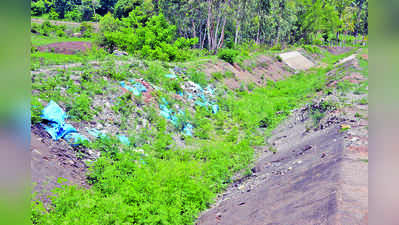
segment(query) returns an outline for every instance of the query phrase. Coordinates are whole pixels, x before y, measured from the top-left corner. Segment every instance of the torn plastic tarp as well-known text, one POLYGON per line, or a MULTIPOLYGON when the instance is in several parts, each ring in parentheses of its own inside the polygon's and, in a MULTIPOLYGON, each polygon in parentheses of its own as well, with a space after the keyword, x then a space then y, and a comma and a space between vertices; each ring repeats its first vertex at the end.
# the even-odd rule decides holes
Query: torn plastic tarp
POLYGON ((183 133, 188 136, 192 136, 192 133, 193 127, 190 123, 186 123, 183 129, 183 133))
POLYGON ((130 141, 129 140, 126 136, 123 135, 119 135, 117 136, 119 140, 121 143, 126 145, 130 145, 130 141))
MULTIPOLYGON (((163 98, 161 99, 163 103, 161 104, 160 105, 160 115, 162 116, 171 122, 176 127, 178 127, 179 123, 179 121, 172 109, 169 109, 169 103, 165 100, 167 99, 163 98)), ((183 125, 183 132, 185 135, 192 136, 192 125, 188 123, 185 122, 183 125)), ((183 111, 179 111, 179 114, 184 114, 184 112, 183 111)))
POLYGON ((186 97, 190 100, 195 102, 193 103, 201 107, 206 107, 206 108, 210 107, 212 109, 212 113, 216 113, 219 111, 219 107, 216 103, 216 102, 209 99, 213 97, 215 91, 214 91, 210 85, 209 85, 205 88, 203 88, 199 85, 191 81, 189 81, 184 84, 183 90, 184 88, 184 94, 188 96, 186 97))
POLYGON ((51 100, 47 106, 42 110, 42 114, 41 116, 43 119, 48 121, 48 125, 44 125, 45 129, 51 136, 54 140, 58 140, 61 138, 65 138, 70 144, 75 144, 82 140, 87 140, 87 138, 79 134, 75 128, 71 125, 65 123, 65 119, 68 117, 64 110, 60 107, 55 102, 51 100))
POLYGON ((87 128, 87 132, 92 136, 97 138, 99 137, 103 137, 107 135, 101 131, 98 130, 94 128, 91 129, 87 128))
POLYGON ((64 123, 64 121, 67 117, 66 113, 64 111, 61 107, 58 106, 58 104, 51 100, 47 106, 42 110, 42 118, 51 122, 54 122, 60 124, 64 123))
POLYGON ((123 89, 124 88, 130 92, 131 92, 136 96, 141 96, 143 92, 147 92, 147 89, 142 83, 131 80, 132 86, 126 85, 127 84, 123 81, 119 82, 123 89))
POLYGON ((64 136, 64 139, 73 146, 75 146, 79 144, 84 141, 89 141, 86 137, 78 133, 74 132, 72 133, 70 133, 64 136))
POLYGON ((166 78, 175 79, 177 77, 173 70, 172 69, 168 70, 170 71, 170 73, 165 75, 166 78))
POLYGON ((175 74, 166 74, 165 77, 168 78, 173 79, 177 77, 175 74))

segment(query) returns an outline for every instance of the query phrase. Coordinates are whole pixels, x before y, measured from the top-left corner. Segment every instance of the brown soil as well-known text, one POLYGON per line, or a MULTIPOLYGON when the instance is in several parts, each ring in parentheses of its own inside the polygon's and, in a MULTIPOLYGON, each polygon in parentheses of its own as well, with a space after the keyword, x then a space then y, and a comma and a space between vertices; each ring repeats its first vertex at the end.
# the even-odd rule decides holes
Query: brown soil
POLYGON ((216 64, 211 62, 207 63, 203 66, 203 70, 207 75, 208 77, 212 77, 212 73, 219 72, 223 74, 227 71, 234 73, 234 78, 227 78, 223 81, 226 86, 232 89, 240 88, 241 84, 248 85, 246 84, 253 83, 258 86, 263 86, 267 84, 267 80, 271 80, 275 81, 283 79, 293 74, 287 66, 281 62, 279 62, 268 56, 261 55, 252 60, 248 60, 244 61, 244 65, 253 65, 251 71, 246 70, 238 65, 236 64, 232 65, 226 62, 218 61, 216 64))
POLYGON ((91 42, 57 42, 59 43, 54 43, 37 47, 38 51, 45 52, 50 52, 63 54, 70 55, 75 54, 79 52, 84 52, 92 48, 92 46, 93 46, 91 42))
MULTIPOLYGON (((344 107, 337 110, 326 111, 323 119, 315 126, 310 115, 310 109, 320 108, 321 101, 298 110, 294 110, 291 116, 273 131, 272 135, 268 140, 269 145, 256 148, 258 155, 258 160, 251 169, 252 174, 246 177, 239 176, 227 190, 216 199, 216 203, 207 211, 203 212, 197 220, 197 225, 225 225, 238 224, 242 225, 323 224, 367 224, 368 216, 368 121, 367 117, 368 106, 359 104, 357 100, 368 96, 366 94, 345 93, 344 98, 337 98, 342 95, 335 88, 331 94, 318 97, 325 100, 344 103, 344 107), (340 130, 344 126, 350 129, 345 131, 340 130), (276 152, 269 151, 272 147, 276 152)), ((345 64, 346 73, 341 77, 336 77, 335 73, 331 73, 331 78, 340 79, 352 79, 359 81, 368 79, 350 71, 356 62, 352 60, 345 64)))
POLYGON ((32 156, 31 157, 31 165, 32 181, 34 184, 34 191, 38 193, 39 199, 46 203, 49 201, 48 195, 50 195, 53 189, 60 186, 59 179, 62 178, 67 179, 66 184, 70 185, 74 184, 85 187, 89 187, 86 181, 86 176, 87 168, 83 160, 77 158, 74 149, 67 143, 63 140, 56 141, 52 140, 50 136, 40 125, 31 126, 31 141, 30 148, 32 156))

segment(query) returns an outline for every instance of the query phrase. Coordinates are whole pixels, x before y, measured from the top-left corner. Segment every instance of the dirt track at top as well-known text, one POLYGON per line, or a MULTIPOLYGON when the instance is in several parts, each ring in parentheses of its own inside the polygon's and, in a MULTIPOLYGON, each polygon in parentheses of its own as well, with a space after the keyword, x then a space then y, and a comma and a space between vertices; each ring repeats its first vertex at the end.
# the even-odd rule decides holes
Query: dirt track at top
MULTIPOLYGON (((56 25, 64 25, 72 27, 78 27, 82 24, 81 23, 68 21, 62 21, 52 20, 48 20, 37 18, 32 18, 31 21, 32 23, 36 23, 41 24, 46 21, 49 21, 51 24, 56 25)), ((96 29, 98 29, 99 25, 98 23, 94 22, 87 22, 90 24, 96 29)))
POLYGON ((59 42, 46 45, 44 45, 37 47, 38 51, 44 52, 48 52, 64 54, 69 55, 76 54, 80 52, 85 52, 92 48, 93 44, 90 42, 78 41, 74 41, 76 42, 59 42))

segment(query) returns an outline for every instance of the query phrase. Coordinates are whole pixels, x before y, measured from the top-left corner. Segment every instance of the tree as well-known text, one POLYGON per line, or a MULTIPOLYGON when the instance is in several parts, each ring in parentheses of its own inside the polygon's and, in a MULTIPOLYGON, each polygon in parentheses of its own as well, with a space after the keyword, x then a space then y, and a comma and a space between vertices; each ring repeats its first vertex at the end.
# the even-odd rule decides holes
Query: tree
POLYGON ((46 6, 44 1, 42 0, 41 0, 34 2, 32 1, 31 5, 31 9, 32 15, 37 16, 44 14, 46 10, 46 6))

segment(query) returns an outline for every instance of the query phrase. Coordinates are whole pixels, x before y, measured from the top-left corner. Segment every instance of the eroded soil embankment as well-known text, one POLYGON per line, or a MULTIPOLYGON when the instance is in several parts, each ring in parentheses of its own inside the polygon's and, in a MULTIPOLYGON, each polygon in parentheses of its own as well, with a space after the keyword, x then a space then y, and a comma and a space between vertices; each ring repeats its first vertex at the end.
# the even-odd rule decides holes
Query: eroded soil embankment
MULTIPOLYGON (((368 184, 367 115, 368 107, 363 103, 358 103, 359 99, 367 97, 367 93, 355 95, 353 91, 346 93, 340 93, 336 88, 332 94, 322 97, 329 101, 341 102, 345 106, 326 110, 322 107, 324 99, 294 112, 292 116, 279 126, 268 141, 270 145, 258 148, 260 155, 256 164, 252 169, 253 174, 248 178, 238 180, 219 196, 215 205, 200 216, 197 225, 229 225, 233 224, 248 225, 282 224, 286 225, 309 224, 367 224, 368 206, 368 184), (325 115, 315 128, 311 113, 316 110, 325 115), (275 153, 270 152, 270 148, 275 149, 275 153)), ((342 81, 351 76, 352 72, 348 70, 342 81)))

